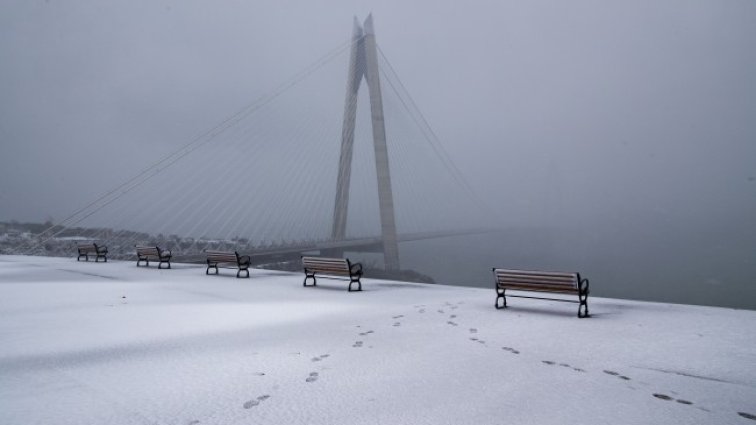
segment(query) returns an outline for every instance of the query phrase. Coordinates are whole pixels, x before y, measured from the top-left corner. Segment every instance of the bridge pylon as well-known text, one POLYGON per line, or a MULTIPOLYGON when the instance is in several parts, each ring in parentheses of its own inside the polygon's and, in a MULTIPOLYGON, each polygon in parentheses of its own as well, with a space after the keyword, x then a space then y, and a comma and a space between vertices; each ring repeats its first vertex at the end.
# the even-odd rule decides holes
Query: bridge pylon
POLYGON ((370 101, 372 129, 378 188, 379 204, 385 268, 390 271, 400 269, 392 187, 391 183, 383 107, 378 66, 377 50, 372 15, 368 15, 362 27, 355 16, 350 57, 342 132, 342 138, 332 232, 332 239, 336 241, 345 239, 349 198, 349 194, 358 92, 363 76, 367 83, 370 101))

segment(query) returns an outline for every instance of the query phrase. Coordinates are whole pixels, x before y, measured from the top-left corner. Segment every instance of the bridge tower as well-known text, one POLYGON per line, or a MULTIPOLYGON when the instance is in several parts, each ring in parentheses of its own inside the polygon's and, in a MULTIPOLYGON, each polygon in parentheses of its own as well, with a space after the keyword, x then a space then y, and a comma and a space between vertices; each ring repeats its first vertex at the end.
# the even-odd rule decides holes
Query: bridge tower
POLYGON ((363 76, 367 83, 369 93, 373 139, 377 177, 380 215, 385 267, 388 271, 400 269, 392 189, 389 167, 385 125, 377 57, 377 50, 372 15, 368 15, 362 27, 355 16, 350 57, 342 132, 342 138, 332 232, 332 240, 343 240, 345 236, 347 219, 352 157, 358 92, 363 76))

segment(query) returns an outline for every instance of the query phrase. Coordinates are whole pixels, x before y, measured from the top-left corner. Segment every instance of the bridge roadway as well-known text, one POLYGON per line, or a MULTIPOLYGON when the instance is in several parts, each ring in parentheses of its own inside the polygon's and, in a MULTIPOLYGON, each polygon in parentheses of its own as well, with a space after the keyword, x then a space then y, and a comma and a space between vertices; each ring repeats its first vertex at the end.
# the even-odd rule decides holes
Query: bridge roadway
MULTIPOLYGON (((259 265, 268 263, 299 260, 301 255, 306 254, 329 256, 342 256, 344 251, 369 252, 383 252, 383 244, 382 237, 371 237, 348 239, 337 241, 326 241, 314 242, 310 245, 301 245, 289 247, 276 247, 272 249, 250 250, 239 254, 250 255, 253 265, 259 265)), ((496 232, 499 229, 481 228, 452 231, 423 232, 402 234, 397 236, 397 241, 400 243, 456 236, 496 232)), ((205 263, 204 255, 181 256, 183 261, 205 263)))
MULTIPOLYGON (((369 252, 383 252, 383 242, 381 237, 367 237, 334 241, 328 241, 316 242, 310 246, 280 247, 270 250, 248 252, 254 264, 263 264, 269 262, 292 260, 298 260, 301 255, 309 253, 315 253, 327 256, 342 256, 344 251, 369 252)), ((399 243, 456 236, 489 233, 497 230, 496 229, 469 229, 465 230, 409 233, 396 236, 399 243)))

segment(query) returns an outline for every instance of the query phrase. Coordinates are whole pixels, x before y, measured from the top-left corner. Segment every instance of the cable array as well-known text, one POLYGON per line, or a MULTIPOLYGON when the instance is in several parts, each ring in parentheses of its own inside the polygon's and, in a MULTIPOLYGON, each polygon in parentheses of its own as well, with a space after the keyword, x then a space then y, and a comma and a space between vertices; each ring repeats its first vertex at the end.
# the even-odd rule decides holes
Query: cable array
MULTIPOLYGON (((129 251, 135 244, 166 242, 177 256, 192 255, 210 247, 263 249, 295 245, 302 246, 329 239, 331 230, 341 141, 345 75, 342 60, 356 39, 337 46, 269 92, 115 187, 105 192, 44 232, 27 250, 31 252, 70 228, 80 226, 96 230, 91 238, 105 241, 115 250, 129 251)), ((390 163, 398 229, 400 233, 424 232, 458 228, 470 220, 477 225, 479 212, 486 209, 453 162, 379 47, 379 67, 384 83, 384 102, 390 163)), ((380 234, 377 187, 368 96, 364 81, 358 101, 347 226, 347 238, 371 237, 380 234)))

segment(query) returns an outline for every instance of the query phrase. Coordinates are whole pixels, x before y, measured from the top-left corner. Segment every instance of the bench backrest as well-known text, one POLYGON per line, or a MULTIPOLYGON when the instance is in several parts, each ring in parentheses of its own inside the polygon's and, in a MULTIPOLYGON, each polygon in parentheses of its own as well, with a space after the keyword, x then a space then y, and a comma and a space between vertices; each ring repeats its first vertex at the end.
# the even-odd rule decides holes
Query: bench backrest
POLYGON ((239 264, 239 257, 236 251, 231 252, 221 251, 213 251, 209 250, 205 252, 207 256, 207 261, 215 263, 230 263, 239 264))
POLYGON ((312 273, 319 273, 343 275, 350 275, 350 263, 348 259, 339 258, 317 257, 311 257, 303 256, 302 259, 303 269, 312 273))
POLYGON ((555 292, 575 293, 579 292, 579 284, 580 278, 578 273, 564 272, 532 271, 493 268, 493 273, 497 288, 506 289, 534 291, 555 292))
POLYGON ((136 246, 136 249, 138 256, 160 256, 160 251, 159 247, 155 246, 136 246))
POLYGON ((92 251, 92 252, 96 251, 96 246, 92 243, 77 243, 77 249, 81 252, 85 252, 92 251))

